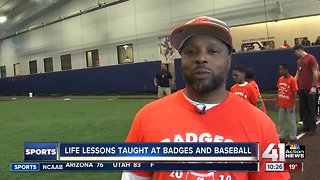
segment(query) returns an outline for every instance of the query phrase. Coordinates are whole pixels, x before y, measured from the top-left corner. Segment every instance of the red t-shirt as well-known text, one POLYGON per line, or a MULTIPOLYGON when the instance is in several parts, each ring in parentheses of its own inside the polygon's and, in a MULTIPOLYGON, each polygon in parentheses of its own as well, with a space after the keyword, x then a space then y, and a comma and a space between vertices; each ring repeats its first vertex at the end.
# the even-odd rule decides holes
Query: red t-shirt
POLYGON ((290 75, 287 79, 283 76, 280 77, 277 84, 278 90, 278 106, 281 107, 291 108, 293 105, 293 96, 294 92, 298 90, 298 88, 296 80, 293 76, 290 75))
POLYGON ((267 111, 263 100, 261 94, 257 83, 253 80, 248 83, 253 86, 255 89, 258 96, 258 108, 262 110, 263 112, 267 113, 267 111))
MULTIPOLYGON (((206 111, 206 114, 200 114, 195 110, 195 106, 190 103, 183 95, 183 89, 173 94, 152 102, 143 107, 136 115, 129 133, 125 142, 260 142, 260 160, 263 152, 270 143, 279 143, 279 141, 275 125, 267 115, 248 103, 243 103, 243 100, 230 92, 227 98, 221 103, 206 111)), ((153 176, 153 180, 164 180, 181 179, 196 180, 203 176, 203 180, 216 179, 223 177, 230 177, 233 179, 248 179, 253 180, 271 179, 276 180, 285 179, 289 179, 289 173, 285 172, 265 172, 265 163, 262 159, 260 168, 260 172, 210 172, 184 171, 180 173, 178 178, 175 171, 131 172, 139 176, 153 176)))
POLYGON ((250 84, 246 82, 246 83, 242 85, 236 84, 232 86, 230 92, 235 94, 241 97, 247 101, 254 105, 259 101, 257 92, 256 91, 254 87, 250 84))
POLYGON ((297 81, 299 90, 304 89, 311 89, 313 85, 313 74, 312 69, 319 65, 318 64, 316 58, 312 55, 308 54, 302 58, 300 58, 297 62, 298 79, 297 81))

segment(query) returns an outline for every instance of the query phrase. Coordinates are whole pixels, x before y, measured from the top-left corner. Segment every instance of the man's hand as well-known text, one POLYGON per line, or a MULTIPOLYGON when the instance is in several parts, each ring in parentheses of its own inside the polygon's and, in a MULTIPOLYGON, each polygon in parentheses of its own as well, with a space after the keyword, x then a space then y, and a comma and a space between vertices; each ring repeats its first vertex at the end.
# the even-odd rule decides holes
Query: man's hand
POLYGON ((316 94, 316 92, 317 88, 315 87, 313 87, 311 88, 309 93, 312 94, 316 94))

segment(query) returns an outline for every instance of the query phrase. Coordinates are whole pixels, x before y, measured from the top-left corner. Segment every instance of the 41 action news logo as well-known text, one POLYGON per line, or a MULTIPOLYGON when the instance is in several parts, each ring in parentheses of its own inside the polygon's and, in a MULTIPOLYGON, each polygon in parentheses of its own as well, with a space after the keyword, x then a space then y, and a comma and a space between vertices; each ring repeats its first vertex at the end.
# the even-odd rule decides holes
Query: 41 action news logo
POLYGON ((305 146, 296 144, 285 145, 284 143, 279 143, 276 147, 275 143, 270 143, 266 149, 264 151, 262 155, 262 158, 267 159, 272 159, 272 161, 285 161, 285 159, 304 159, 305 157, 305 146))
POLYGON ((305 146, 300 145, 296 144, 291 144, 286 146, 285 147, 285 158, 288 159, 304 159, 305 157, 305 146))

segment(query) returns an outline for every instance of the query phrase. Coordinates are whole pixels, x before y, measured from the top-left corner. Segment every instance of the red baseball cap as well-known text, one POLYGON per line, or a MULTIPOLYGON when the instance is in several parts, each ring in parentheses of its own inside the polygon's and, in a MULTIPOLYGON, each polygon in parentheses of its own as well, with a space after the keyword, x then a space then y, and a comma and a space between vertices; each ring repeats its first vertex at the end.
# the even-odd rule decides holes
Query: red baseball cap
POLYGON ((213 18, 205 16, 201 16, 194 19, 178 27, 174 30, 172 32, 170 36, 170 41, 173 47, 177 49, 180 53, 180 50, 185 41, 189 38, 195 35, 200 34, 206 34, 211 35, 219 39, 224 42, 232 49, 232 39, 228 25, 224 22, 218 19, 213 18))

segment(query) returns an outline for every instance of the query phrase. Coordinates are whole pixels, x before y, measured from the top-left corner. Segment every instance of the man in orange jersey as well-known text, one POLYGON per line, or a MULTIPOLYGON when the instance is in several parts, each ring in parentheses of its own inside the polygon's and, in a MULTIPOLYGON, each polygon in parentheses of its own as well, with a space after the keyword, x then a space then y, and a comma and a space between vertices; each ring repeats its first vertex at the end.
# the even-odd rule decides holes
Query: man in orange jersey
POLYGON ((281 64, 279 67, 279 72, 281 76, 278 80, 277 87, 278 87, 277 104, 278 108, 279 106, 279 112, 278 131, 280 142, 284 143, 285 139, 285 122, 286 116, 288 116, 290 124, 290 143, 296 143, 297 127, 295 115, 295 104, 297 92, 298 88, 297 83, 295 78, 289 74, 289 65, 287 64, 281 64))
POLYGON ((183 76, 187 87, 170 95, 150 103, 143 107, 136 115, 129 133, 125 142, 240 142, 260 142, 260 172, 210 171, 149 171, 143 172, 139 171, 129 172, 124 172, 122 176, 122 180, 162 180, 181 179, 185 180, 240 179, 260 180, 267 179, 289 179, 289 172, 265 172, 265 159, 262 158, 262 153, 270 143, 279 143, 278 137, 275 125, 267 115, 248 103, 244 103, 242 99, 235 95, 226 91, 226 81, 231 62, 232 40, 229 28, 223 21, 209 17, 198 17, 177 28, 171 33, 170 40, 172 45, 177 49, 181 56, 181 67, 183 76))
POLYGON ((233 80, 234 80, 236 84, 232 86, 230 92, 235 94, 241 97, 245 100, 249 102, 255 106, 258 107, 258 101, 259 101, 257 92, 256 91, 252 85, 245 81, 245 75, 246 71, 245 67, 241 66, 239 66, 233 68, 232 73, 233 80))
POLYGON ((255 80, 254 79, 254 70, 252 68, 248 67, 247 69, 246 67, 245 80, 246 81, 255 88, 256 92, 258 96, 258 108, 262 110, 263 112, 267 113, 267 111, 263 100, 260 92, 259 87, 255 80))

